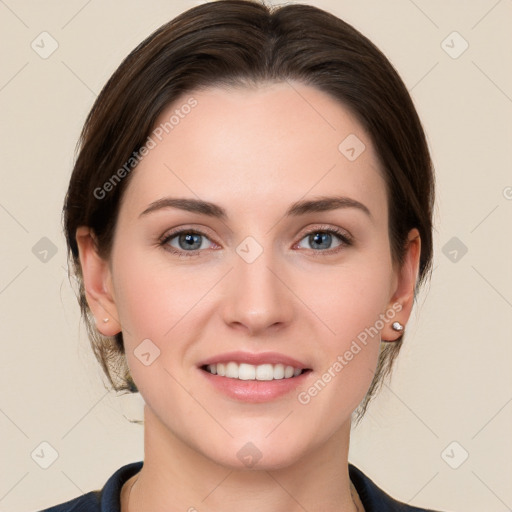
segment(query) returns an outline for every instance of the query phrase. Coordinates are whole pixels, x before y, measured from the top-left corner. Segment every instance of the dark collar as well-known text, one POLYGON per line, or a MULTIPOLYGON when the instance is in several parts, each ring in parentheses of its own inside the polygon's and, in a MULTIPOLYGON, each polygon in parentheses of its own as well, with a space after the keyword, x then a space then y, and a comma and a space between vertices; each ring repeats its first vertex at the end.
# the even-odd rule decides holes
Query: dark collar
MULTIPOLYGON (((365 508, 365 512, 435 512, 430 510, 410 506, 394 499, 381 489, 358 468, 349 463, 349 476, 355 487, 365 508)), ((121 489, 125 482, 135 474, 139 472, 143 465, 143 460, 125 465, 116 471, 109 479, 102 490, 95 493, 100 498, 100 512, 120 512, 120 495, 121 489)))

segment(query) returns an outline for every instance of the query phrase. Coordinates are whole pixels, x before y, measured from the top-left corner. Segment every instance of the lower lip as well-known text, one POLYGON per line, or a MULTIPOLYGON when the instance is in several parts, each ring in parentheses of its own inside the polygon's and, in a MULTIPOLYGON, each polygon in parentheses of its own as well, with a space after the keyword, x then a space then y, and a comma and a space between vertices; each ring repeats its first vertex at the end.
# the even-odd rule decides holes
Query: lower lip
POLYGON ((199 369, 206 379, 217 389, 229 397, 240 401, 258 403, 270 401, 290 393, 303 383, 312 371, 307 371, 296 377, 278 379, 269 381, 245 380, 224 377, 212 374, 205 370, 199 369))

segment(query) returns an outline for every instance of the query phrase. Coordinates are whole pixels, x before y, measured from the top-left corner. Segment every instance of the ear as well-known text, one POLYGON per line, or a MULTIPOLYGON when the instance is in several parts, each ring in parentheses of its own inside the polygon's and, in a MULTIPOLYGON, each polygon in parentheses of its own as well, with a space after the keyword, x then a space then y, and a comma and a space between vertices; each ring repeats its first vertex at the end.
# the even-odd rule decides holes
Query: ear
POLYGON ((93 231, 89 227, 81 226, 76 231, 76 239, 79 251, 79 257, 82 270, 86 299, 94 317, 98 331, 105 336, 113 336, 121 331, 120 323, 118 319, 118 314, 113 291, 111 272, 107 261, 99 256, 93 231))
POLYGON ((409 232, 408 237, 406 250, 402 266, 396 270, 396 274, 394 286, 394 291, 389 303, 387 311, 395 311, 395 315, 391 321, 387 322, 381 334, 382 341, 395 341, 402 336, 410 316, 414 302, 414 293, 419 270, 420 257, 421 253, 421 241, 418 229, 414 228, 409 232), (392 328, 392 324, 396 321, 400 322, 404 327, 403 331, 397 331, 392 328))

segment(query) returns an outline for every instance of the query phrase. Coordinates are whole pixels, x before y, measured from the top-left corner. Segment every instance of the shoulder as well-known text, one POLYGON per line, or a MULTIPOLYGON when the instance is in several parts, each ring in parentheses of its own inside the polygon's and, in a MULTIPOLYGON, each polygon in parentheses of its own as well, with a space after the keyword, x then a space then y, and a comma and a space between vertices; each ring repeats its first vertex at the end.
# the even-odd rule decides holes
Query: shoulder
POLYGON ((120 495, 121 489, 124 484, 130 477, 139 472, 143 465, 142 461, 126 464, 120 468, 110 477, 101 490, 94 490, 73 499, 40 511, 41 512, 120 512, 120 495))
POLYGON ((361 470, 349 463, 349 476, 360 497, 366 512, 436 512, 436 510, 414 507, 398 501, 389 496, 385 491, 380 488, 368 477, 361 471, 361 470))

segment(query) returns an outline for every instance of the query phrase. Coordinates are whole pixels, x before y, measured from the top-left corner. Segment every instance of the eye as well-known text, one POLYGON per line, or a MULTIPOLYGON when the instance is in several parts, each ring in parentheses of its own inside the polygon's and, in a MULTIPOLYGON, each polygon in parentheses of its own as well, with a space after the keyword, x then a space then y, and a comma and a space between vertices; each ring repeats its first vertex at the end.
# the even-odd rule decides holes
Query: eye
POLYGON ((160 242, 161 245, 174 254, 183 255, 188 257, 193 256, 198 256, 200 250, 208 249, 213 242, 202 232, 189 229, 166 234, 160 242))
MULTIPOLYGON (((208 236, 203 232, 191 229, 182 229, 164 235, 159 243, 163 247, 168 251, 179 256, 191 257, 200 255, 203 250, 207 249, 216 244, 210 240, 208 236)), ((304 247, 304 242, 310 245, 309 249, 313 251, 313 255, 337 253, 345 247, 352 245, 352 240, 350 235, 344 231, 330 227, 323 227, 308 231, 301 240, 295 247, 302 249, 309 247, 304 247)))
POLYGON ((301 248, 309 248, 302 245, 304 241, 308 244, 313 251, 320 252, 329 252, 327 253, 337 252, 345 246, 350 246, 352 242, 350 237, 347 233, 335 228, 322 228, 309 231, 297 246, 301 248), (338 245, 333 246, 334 242, 338 245))

